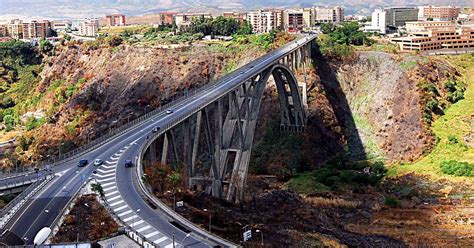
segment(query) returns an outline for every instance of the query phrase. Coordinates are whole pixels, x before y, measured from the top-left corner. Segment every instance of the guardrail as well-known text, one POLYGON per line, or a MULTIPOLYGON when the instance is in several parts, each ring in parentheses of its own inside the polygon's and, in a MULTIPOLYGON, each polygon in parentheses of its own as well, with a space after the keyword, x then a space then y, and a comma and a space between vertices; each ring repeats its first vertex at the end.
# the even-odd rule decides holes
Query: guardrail
POLYGON ((5 206, 0 212, 0 229, 2 229, 11 218, 15 214, 17 210, 21 208, 27 200, 28 200, 47 184, 50 181, 55 177, 54 174, 48 173, 50 174, 43 175, 41 179, 32 184, 26 189, 5 206))

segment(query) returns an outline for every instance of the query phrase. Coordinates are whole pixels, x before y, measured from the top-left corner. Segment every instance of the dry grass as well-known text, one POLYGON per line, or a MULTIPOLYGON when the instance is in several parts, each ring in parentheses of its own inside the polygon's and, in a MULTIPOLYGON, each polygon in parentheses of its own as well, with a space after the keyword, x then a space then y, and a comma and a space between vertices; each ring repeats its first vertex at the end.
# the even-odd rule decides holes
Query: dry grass
POLYGON ((308 203, 314 206, 315 207, 331 207, 336 208, 338 207, 343 208, 347 208, 351 209, 356 208, 360 205, 360 203, 356 201, 351 201, 340 198, 333 198, 313 197, 306 197, 305 200, 308 203))

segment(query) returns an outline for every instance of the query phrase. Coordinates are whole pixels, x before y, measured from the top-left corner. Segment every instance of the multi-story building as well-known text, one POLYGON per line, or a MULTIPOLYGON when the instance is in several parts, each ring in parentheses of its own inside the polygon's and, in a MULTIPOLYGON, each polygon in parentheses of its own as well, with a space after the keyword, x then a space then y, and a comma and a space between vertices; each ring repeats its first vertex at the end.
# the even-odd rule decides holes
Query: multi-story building
POLYGON ((64 33, 69 29, 71 28, 71 22, 69 21, 53 21, 51 24, 51 28, 57 32, 61 32, 64 33))
POLYGON ((23 39, 27 39, 28 40, 46 38, 50 36, 51 34, 51 25, 49 21, 45 20, 44 20, 39 21, 23 22, 23 39))
POLYGON ((6 21, 0 21, 0 37, 5 37, 9 36, 8 31, 8 22, 6 21))
POLYGON ((419 18, 420 20, 424 20, 443 21, 456 20, 460 12, 460 8, 459 7, 449 6, 420 6, 419 9, 419 18))
POLYGON ((125 26, 126 24, 126 19, 125 15, 121 14, 108 14, 110 15, 106 15, 106 25, 109 26, 125 26))
POLYGON ((454 23, 448 22, 440 23, 433 25, 433 23, 421 22, 408 23, 411 31, 406 37, 400 37, 392 38, 391 41, 395 43, 404 51, 419 51, 449 48, 459 49, 460 48, 474 48, 474 27, 462 26, 457 28, 454 23))
POLYGON ((386 11, 385 11, 381 9, 377 9, 372 13, 371 18, 371 22, 369 26, 365 26, 364 29, 367 32, 374 32, 384 34, 386 33, 387 29, 386 11))
POLYGON ((12 19, 8 25, 8 32, 11 38, 16 39, 23 39, 23 21, 19 19, 12 19))
POLYGON ((315 23, 340 23, 344 21, 344 9, 341 7, 336 6, 338 7, 315 7, 313 12, 315 16, 315 23))
POLYGON ((174 21, 175 23, 175 17, 177 13, 175 12, 160 12, 158 16, 159 20, 158 23, 162 25, 164 24, 171 25, 174 21))
POLYGON ((96 18, 83 19, 79 26, 79 35, 93 37, 97 35, 97 33, 99 26, 99 20, 96 18))
POLYGON ((183 27, 189 26, 191 22, 193 19, 202 18, 210 18, 213 16, 209 13, 180 13, 175 16, 175 21, 179 29, 180 28, 181 29, 183 27))
POLYGON ((282 24, 283 18, 283 10, 257 10, 259 11, 254 11, 247 13, 246 19, 252 26, 254 33, 267 33, 274 29, 281 28, 283 23, 282 24))
POLYGON ((301 11, 292 10, 288 10, 283 12, 283 27, 287 32, 292 33, 300 33, 303 29, 304 24, 303 17, 303 12, 301 11))
POLYGON ((232 18, 240 22, 244 22, 242 21, 246 20, 246 13, 232 12, 225 12, 224 11, 223 16, 227 18, 232 18))
POLYGON ((421 31, 430 30, 430 29, 449 28, 453 27, 456 25, 451 21, 418 21, 414 22, 406 22, 405 28, 407 33, 410 34, 421 31))
POLYGON ((304 8, 299 10, 303 13, 303 27, 307 29, 315 26, 315 13, 314 8, 304 8))
POLYGON ((384 10, 386 13, 386 19, 387 23, 386 25, 393 28, 397 28, 405 25, 406 22, 417 21, 418 19, 418 8, 414 7, 393 7, 391 8, 385 8, 384 10))

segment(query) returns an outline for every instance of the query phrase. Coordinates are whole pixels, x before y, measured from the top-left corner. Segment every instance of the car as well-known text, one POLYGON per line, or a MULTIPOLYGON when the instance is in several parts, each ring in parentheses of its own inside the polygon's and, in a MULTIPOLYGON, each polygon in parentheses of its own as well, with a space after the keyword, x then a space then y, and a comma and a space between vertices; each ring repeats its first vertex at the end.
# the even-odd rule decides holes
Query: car
POLYGON ((81 159, 79 162, 78 167, 84 167, 88 164, 88 160, 84 159, 81 159))
POLYGON ((132 160, 126 160, 124 165, 125 165, 126 168, 131 167, 133 167, 133 163, 132 160))
POLYGON ((103 164, 103 160, 101 159, 95 159, 94 164, 95 166, 99 166, 103 164))
POLYGON ((162 128, 158 126, 156 127, 152 130, 152 133, 156 133, 157 132, 162 128))
POLYGON ((166 111, 166 114, 172 114, 173 112, 173 110, 169 109, 166 111))
POLYGON ((254 68, 254 65, 251 65, 250 68, 254 68))
POLYGON ((240 74, 244 74, 246 72, 244 71, 240 71, 240 74))

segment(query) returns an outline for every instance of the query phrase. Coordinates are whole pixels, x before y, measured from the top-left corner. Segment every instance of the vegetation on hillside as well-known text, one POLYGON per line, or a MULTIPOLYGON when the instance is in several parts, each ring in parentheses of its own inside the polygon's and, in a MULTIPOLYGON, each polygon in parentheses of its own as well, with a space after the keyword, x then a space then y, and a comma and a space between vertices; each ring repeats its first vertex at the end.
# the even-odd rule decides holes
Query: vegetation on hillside
POLYGON ((361 31, 358 22, 350 22, 348 23, 344 23, 336 26, 332 24, 321 24, 321 30, 324 34, 319 36, 320 49, 322 54, 328 57, 349 57, 353 56, 355 50, 354 50, 353 46, 367 46, 372 44, 375 42, 369 38, 369 34, 361 31))

